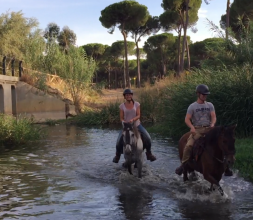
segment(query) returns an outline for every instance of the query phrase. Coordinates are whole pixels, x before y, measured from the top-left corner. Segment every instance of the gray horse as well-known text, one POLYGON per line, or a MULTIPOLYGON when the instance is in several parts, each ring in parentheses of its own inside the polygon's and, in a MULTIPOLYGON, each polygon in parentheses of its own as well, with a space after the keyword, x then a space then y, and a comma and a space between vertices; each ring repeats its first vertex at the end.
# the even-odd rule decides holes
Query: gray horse
POLYGON ((123 152, 125 160, 124 164, 128 169, 129 172, 132 176, 132 165, 134 162, 138 169, 138 177, 141 178, 142 176, 143 156, 143 144, 140 133, 134 123, 126 123, 122 122, 123 128, 123 134, 122 132, 123 138, 123 152))

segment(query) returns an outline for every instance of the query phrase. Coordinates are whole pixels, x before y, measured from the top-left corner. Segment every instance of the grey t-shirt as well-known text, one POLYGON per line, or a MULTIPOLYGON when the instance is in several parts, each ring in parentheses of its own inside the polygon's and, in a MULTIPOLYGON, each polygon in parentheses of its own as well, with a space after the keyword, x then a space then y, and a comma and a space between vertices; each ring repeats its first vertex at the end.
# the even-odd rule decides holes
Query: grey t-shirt
POLYGON ((194 102, 189 106, 187 110, 187 114, 191 114, 192 116, 191 118, 193 126, 210 126, 211 122, 211 112, 215 111, 213 104, 210 102, 206 102, 202 104, 200 104, 196 102, 194 102))
MULTIPOLYGON (((119 107, 122 111, 123 109, 124 115, 124 121, 128 122, 135 117, 136 117, 136 113, 137 109, 140 105, 140 103, 135 101, 134 104, 133 108, 132 109, 128 109, 126 108, 124 103, 122 103, 119 107)), ((140 120, 138 119, 135 123, 136 127, 137 126, 140 124, 140 120)))

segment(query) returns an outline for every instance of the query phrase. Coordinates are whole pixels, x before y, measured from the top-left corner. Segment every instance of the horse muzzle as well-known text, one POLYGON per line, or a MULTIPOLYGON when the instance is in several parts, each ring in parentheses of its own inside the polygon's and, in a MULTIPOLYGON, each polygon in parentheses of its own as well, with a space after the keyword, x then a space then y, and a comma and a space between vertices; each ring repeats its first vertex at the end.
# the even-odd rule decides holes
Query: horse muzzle
POLYGON ((228 165, 233 165, 235 161, 235 157, 234 154, 229 155, 225 156, 225 160, 228 165))
POLYGON ((129 155, 132 154, 132 150, 131 145, 127 144, 125 147, 125 154, 129 155))

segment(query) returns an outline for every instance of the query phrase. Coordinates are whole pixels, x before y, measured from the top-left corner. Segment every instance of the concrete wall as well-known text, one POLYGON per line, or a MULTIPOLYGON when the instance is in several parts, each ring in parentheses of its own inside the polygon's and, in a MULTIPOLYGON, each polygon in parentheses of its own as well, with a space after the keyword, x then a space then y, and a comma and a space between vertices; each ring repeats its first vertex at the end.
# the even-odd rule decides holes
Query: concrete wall
POLYGON ((40 122, 46 121, 48 119, 56 120, 61 119, 65 119, 66 115, 65 110, 65 102, 53 96, 47 94, 23 82, 17 82, 16 87, 16 98, 17 100, 16 105, 16 109, 17 115, 32 117, 33 117, 35 121, 40 122))
POLYGON ((16 109, 14 109, 16 105, 15 94, 15 86, 19 79, 18 77, 7 76, 5 75, 0 75, 0 113, 9 114, 11 115, 16 113, 16 109))

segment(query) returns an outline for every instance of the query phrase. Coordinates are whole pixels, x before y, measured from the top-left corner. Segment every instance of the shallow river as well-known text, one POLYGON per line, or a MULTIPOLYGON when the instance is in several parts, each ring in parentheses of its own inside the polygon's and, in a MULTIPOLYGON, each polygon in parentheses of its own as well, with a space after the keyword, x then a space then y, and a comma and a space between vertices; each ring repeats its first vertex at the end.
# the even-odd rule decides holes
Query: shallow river
POLYGON ((172 219, 208 219, 212 220, 243 219, 253 219, 253 185, 241 178, 237 171, 233 177, 222 177, 221 184, 225 192, 223 197, 216 191, 211 194, 205 193, 209 185, 200 174, 198 181, 183 182, 182 177, 177 176, 174 171, 179 164, 178 152, 175 144, 169 140, 160 138, 152 133, 152 149, 158 160, 151 162, 144 159, 143 178, 138 180, 136 168, 133 176, 129 175, 126 169, 122 168, 123 156, 118 164, 111 163, 115 152, 115 143, 118 133, 118 129, 106 128, 102 129, 92 128, 81 128, 74 126, 59 125, 59 126, 48 127, 48 137, 35 146, 28 146, 20 148, 1 150, 0 161, 0 219, 85 219, 89 220, 97 219, 134 220, 145 219, 149 220, 172 219))

